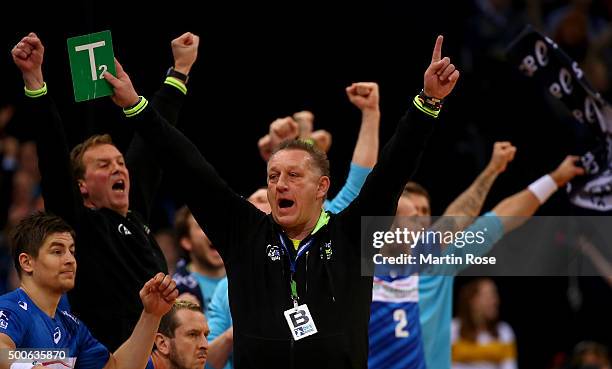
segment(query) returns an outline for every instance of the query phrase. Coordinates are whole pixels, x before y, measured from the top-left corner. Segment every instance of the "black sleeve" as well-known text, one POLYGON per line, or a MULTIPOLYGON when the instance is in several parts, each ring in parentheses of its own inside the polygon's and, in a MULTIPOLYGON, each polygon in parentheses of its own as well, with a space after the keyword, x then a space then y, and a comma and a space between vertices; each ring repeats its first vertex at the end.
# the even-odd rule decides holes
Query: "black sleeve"
POLYGON ((31 117, 31 123, 35 132, 35 138, 37 149, 39 170, 41 175, 41 187, 46 211, 62 217, 66 221, 74 228, 78 228, 77 223, 84 208, 83 201, 76 182, 73 178, 70 162, 69 148, 60 116, 53 101, 48 95, 35 98, 26 98, 26 108, 31 117))
POLYGON ((229 260, 232 245, 248 245, 248 231, 253 229, 253 224, 264 219, 266 215, 230 189, 226 182, 222 180, 211 164, 207 162, 195 145, 179 131, 164 120, 151 106, 131 119, 138 133, 156 155, 156 159, 166 174, 172 176, 178 190, 197 221, 219 251, 225 261, 229 260))
MULTIPOLYGON (((435 118, 429 116, 420 111, 412 105, 400 121, 394 134, 384 147, 379 160, 367 178, 357 198, 343 211, 339 214, 338 218, 345 230, 361 230, 361 216, 394 216, 397 208, 397 203, 405 185, 414 174, 417 169, 427 142, 433 131, 435 118)), ((354 232, 350 235, 357 246, 359 243, 359 233, 354 232)))
MULTIPOLYGON (((126 160, 127 166, 130 172, 130 181, 131 185, 130 194, 130 209, 140 213, 144 218, 146 223, 149 222, 151 210, 156 193, 161 183, 162 177, 162 172, 151 149, 145 144, 142 138, 139 134, 135 134, 126 154, 126 160)), ((177 124, 179 114, 186 96, 175 87, 162 83, 162 85, 153 98, 151 102, 153 106, 166 121, 173 125, 177 124)))

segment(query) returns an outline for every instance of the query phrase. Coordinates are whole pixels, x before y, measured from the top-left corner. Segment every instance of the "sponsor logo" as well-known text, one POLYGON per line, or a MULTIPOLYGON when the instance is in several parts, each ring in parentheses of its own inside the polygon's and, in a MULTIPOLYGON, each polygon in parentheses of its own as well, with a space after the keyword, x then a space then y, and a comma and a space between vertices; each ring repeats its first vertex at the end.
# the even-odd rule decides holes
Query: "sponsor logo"
POLYGON ((79 324, 78 320, 73 315, 68 312, 64 310, 65 311, 62 311, 63 314, 74 321, 77 324, 79 324))
POLYGON ((118 232, 122 234, 127 236, 128 235, 132 235, 131 231, 123 224, 119 224, 118 228, 118 232))
POLYGON ((323 259, 329 260, 332 258, 333 252, 332 248, 331 241, 328 241, 321 247, 320 252, 320 258, 323 259))
POLYGON ((56 343, 57 345, 61 338, 61 332, 59 327, 56 327, 53 336, 53 338, 55 345, 56 343))
POLYGON ((281 259, 281 252, 280 247, 276 245, 272 245, 268 244, 266 248, 266 252, 268 257, 271 261, 280 261, 281 259))

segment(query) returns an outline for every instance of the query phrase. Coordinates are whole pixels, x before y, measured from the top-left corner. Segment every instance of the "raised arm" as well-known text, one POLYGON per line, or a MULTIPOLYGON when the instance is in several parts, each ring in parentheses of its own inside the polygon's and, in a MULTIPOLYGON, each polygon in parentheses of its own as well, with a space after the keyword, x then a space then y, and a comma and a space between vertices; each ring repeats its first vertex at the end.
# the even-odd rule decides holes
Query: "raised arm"
POLYGON ((492 211, 501 219, 504 229, 505 234, 524 224, 553 193, 559 188, 564 186, 576 176, 584 174, 584 169, 575 165, 580 158, 571 155, 566 157, 560 165, 552 172, 533 183, 526 189, 501 201, 492 211))
POLYGON ((122 67, 118 63, 117 78, 108 73, 104 75, 114 88, 113 101, 122 108, 137 131, 156 154, 156 159, 163 170, 174 178, 177 187, 197 221, 211 240, 217 246, 225 261, 229 260, 227 245, 249 244, 243 241, 250 235, 235 230, 246 228, 245 223, 250 224, 265 217, 265 214, 258 210, 246 200, 233 192, 201 154, 195 145, 180 132, 169 124, 147 103, 146 99, 139 97, 122 67))
POLYGON ((135 327, 131 336, 110 357, 104 369, 124 369, 145 368, 153 346, 155 335, 158 329, 161 317, 170 310, 178 294, 175 283, 170 276, 159 273, 146 283, 140 291, 140 297, 144 308, 140 318, 135 327))
POLYGON ((70 164, 69 147, 66 139, 62 122, 54 103, 47 94, 47 87, 44 81, 42 70, 42 66, 44 54, 44 46, 35 33, 31 33, 25 37, 13 48, 12 53, 13 60, 22 73, 27 97, 26 101, 27 111, 31 116, 32 128, 35 132, 41 177, 42 193, 44 198, 46 210, 61 217, 78 230, 77 223, 80 211, 84 208, 80 193, 73 178, 70 164))
POLYGON ((468 188, 448 206, 443 215, 446 217, 451 217, 452 228, 445 230, 458 231, 463 229, 473 222, 474 218, 480 214, 484 202, 494 182, 499 175, 504 172, 507 166, 514 158, 516 151, 516 147, 512 146, 510 142, 496 142, 494 145, 492 156, 488 165, 468 188))
POLYGON ((416 170, 427 141, 433 129, 434 121, 440 110, 441 101, 452 91, 459 77, 459 73, 451 63, 449 57, 441 58, 441 51, 443 39, 440 35, 436 41, 431 62, 424 75, 424 92, 413 99, 413 106, 400 121, 395 133, 383 149, 380 159, 368 177, 359 195, 340 216, 349 222, 348 229, 360 229, 360 215, 377 215, 394 216, 397 206, 397 202, 405 185, 416 170))
POLYGON ((373 168, 377 161, 378 156, 379 142, 380 111, 379 106, 379 91, 378 84, 371 82, 363 82, 359 83, 354 83, 345 90, 351 103, 361 110, 362 116, 360 129, 357 141, 353 152, 352 163, 362 167, 373 168))
POLYGON ((378 158, 379 142, 380 111, 379 106, 379 93, 378 84, 371 82, 354 83, 345 89, 350 102, 360 109, 362 116, 360 130, 354 150, 350 168, 345 184, 335 197, 330 201, 325 203, 325 208, 334 213, 338 213, 348 206, 358 195, 368 175, 376 163, 378 158))
MULTIPOLYGON (((191 69, 197 58, 199 39, 197 35, 188 32, 171 41, 171 46, 174 59, 174 71, 166 79, 151 101, 152 105, 164 119, 173 125, 177 124, 179 114, 187 93, 186 80, 183 76, 188 76, 191 69)), ((162 172, 151 149, 146 145, 140 135, 135 134, 126 154, 126 162, 131 174, 130 208, 138 212, 144 217, 147 223, 149 219, 151 208, 162 179, 162 172)))

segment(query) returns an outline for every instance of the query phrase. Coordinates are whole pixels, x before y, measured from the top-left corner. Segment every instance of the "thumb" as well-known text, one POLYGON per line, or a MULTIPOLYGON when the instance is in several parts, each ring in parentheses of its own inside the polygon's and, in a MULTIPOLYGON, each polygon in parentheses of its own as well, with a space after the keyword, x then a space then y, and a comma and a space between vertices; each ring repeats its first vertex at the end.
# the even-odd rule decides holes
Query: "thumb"
POLYGON ((118 88, 119 86, 120 80, 118 79, 110 73, 111 72, 106 71, 103 76, 104 79, 107 80, 110 85, 114 88, 118 88))
POLYGON ((429 71, 432 73, 437 73, 444 65, 444 59, 434 62, 432 62, 428 68, 428 72, 429 71))

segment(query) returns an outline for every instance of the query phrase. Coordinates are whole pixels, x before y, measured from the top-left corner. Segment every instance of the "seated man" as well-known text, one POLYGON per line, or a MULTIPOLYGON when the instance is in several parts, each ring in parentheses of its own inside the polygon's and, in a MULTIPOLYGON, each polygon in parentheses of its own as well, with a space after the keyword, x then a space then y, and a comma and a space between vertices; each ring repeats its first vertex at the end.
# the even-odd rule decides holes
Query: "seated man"
POLYGON ((208 349, 207 337, 209 333, 209 329, 200 305, 184 300, 176 300, 169 312, 162 317, 155 339, 155 349, 145 369, 203 369, 206 362, 208 349))
POLYGON ((112 354, 92 336, 87 326, 67 311, 58 308, 61 296, 74 287, 77 267, 73 229, 59 217, 38 212, 23 220, 14 230, 11 241, 12 256, 21 281, 19 288, 0 297, 0 350, 7 351, 9 356, 0 362, 0 369, 37 367, 41 368, 134 369, 144 368, 153 345, 156 332, 162 316, 169 311, 178 293, 170 276, 159 273, 145 284, 139 292, 144 309, 129 339, 112 354), (30 350, 27 363, 10 363, 15 359, 23 358, 22 348, 30 350), (51 350, 52 357, 45 356, 51 350))

